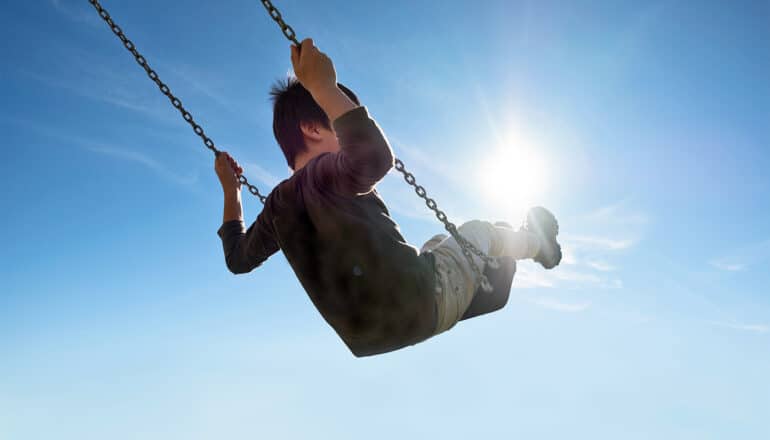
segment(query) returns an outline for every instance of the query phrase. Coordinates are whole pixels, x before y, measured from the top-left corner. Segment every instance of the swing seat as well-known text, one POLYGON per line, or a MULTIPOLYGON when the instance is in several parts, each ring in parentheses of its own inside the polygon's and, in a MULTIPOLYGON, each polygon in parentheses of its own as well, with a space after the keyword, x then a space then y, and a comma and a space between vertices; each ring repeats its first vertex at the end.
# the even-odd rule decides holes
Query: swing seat
POLYGON ((493 269, 487 265, 484 272, 493 288, 492 292, 486 292, 479 286, 470 305, 460 320, 464 320, 496 311, 504 307, 508 301, 513 280, 516 270, 516 260, 510 257, 498 258, 499 265, 499 269, 493 269))

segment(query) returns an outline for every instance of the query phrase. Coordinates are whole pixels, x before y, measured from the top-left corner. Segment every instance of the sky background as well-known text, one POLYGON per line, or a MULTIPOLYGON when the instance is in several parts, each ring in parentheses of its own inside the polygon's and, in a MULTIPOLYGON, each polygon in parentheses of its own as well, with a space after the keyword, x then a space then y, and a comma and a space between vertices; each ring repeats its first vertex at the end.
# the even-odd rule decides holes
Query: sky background
MULTIPOLYGON (((419 345, 385 355, 356 360, 315 310, 280 253, 249 275, 235 276, 226 271, 217 231, 221 221, 222 198, 211 155, 84 0, 7 1, 0 15, 0 125, 2 135, 0 245, 0 440, 101 439, 405 438, 756 439, 770 437, 770 274, 770 203, 770 1, 707 2, 527 1, 276 1, 276 5, 301 38, 309 36, 334 60, 340 81, 354 89, 390 139, 396 153, 456 223, 475 218, 519 222, 529 204, 547 205, 559 217, 566 258, 550 273, 529 262, 521 263, 507 308, 464 323, 419 345)), ((247 177, 266 192, 289 174, 271 131, 270 84, 290 72, 289 45, 258 1, 104 1, 106 8, 216 143, 243 163, 247 177)), ((397 174, 392 173, 378 186, 407 239, 417 246, 442 228, 397 174)), ((253 222, 261 205, 245 194, 245 216, 253 222)))

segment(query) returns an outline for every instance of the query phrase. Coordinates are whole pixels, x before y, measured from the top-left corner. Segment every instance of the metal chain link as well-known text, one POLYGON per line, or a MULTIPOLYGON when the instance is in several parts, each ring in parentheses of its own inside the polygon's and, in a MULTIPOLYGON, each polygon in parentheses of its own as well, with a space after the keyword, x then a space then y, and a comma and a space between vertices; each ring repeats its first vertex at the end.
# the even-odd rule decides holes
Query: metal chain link
POLYGON ((427 196, 427 192, 423 186, 416 183, 416 178, 412 173, 406 170, 404 164, 400 159, 396 158, 394 168, 402 174, 406 183, 413 187, 417 195, 424 200, 427 207, 434 212, 437 219, 444 224, 445 228, 459 244, 464 255, 474 272, 481 281, 481 286, 485 291, 490 292, 492 287, 487 278, 481 271, 473 259, 473 254, 477 255, 488 265, 494 269, 499 268, 499 263, 496 258, 487 255, 476 247, 461 235, 454 224, 449 220, 445 212, 439 209, 435 200, 427 196))
MULTIPOLYGON (((496 258, 491 257, 482 252, 460 234, 454 224, 449 221, 445 213, 439 209, 434 199, 427 197, 427 192, 423 186, 416 184, 416 180, 413 174, 407 171, 401 159, 395 158, 395 169, 401 173, 408 184, 414 188, 417 195, 424 200, 428 208, 434 212, 438 220, 444 224, 445 228, 456 240, 460 246, 465 257, 480 281, 481 288, 487 292, 491 292, 493 289, 488 279, 482 272, 473 259, 473 254, 477 255, 488 265, 494 269, 499 268, 499 264, 496 258)), ((270 0, 261 0, 263 5, 273 19, 280 27, 284 35, 288 39, 298 46, 300 45, 292 28, 283 20, 279 11, 275 8, 270 0)))
MULTIPOLYGON (((477 248, 460 234, 455 225, 449 220, 444 211, 439 209, 435 200, 427 196, 427 192, 423 186, 417 184, 414 175, 406 170, 402 160, 395 158, 395 169, 401 173, 408 184, 413 187, 417 195, 425 201, 427 207, 433 211, 439 221, 443 223, 446 230, 456 239, 472 269, 477 276, 484 291, 491 292, 493 287, 473 259, 473 254, 477 255, 488 265, 494 269, 500 267, 497 259, 489 256, 477 248)), ((89 0, 104 21, 108 24, 112 31, 135 58, 138 64, 144 69, 151 80, 156 83, 162 93, 170 99, 172 105, 182 114, 183 119, 189 123, 195 132, 203 141, 204 145, 217 155, 221 152, 216 149, 214 142, 207 136, 202 128, 197 124, 178 98, 172 94, 170 89, 165 83, 161 81, 158 75, 149 65, 146 60, 138 51, 132 41, 127 38, 121 29, 112 19, 109 14, 101 5, 98 0, 89 0)), ((260 0, 272 19, 279 25, 285 37, 296 45, 300 44, 292 27, 285 23, 279 11, 275 8, 270 0, 260 0)), ((239 182, 243 185, 264 204, 266 199, 255 186, 250 184, 245 176, 239 175, 239 182)))
MULTIPOLYGON (((171 103, 181 114, 184 120, 189 123, 195 134, 201 138, 205 147, 209 149, 217 156, 221 153, 215 146, 213 140, 206 135, 202 127, 196 123, 192 115, 183 105, 180 99, 175 96, 171 91, 168 85, 163 82, 155 70, 151 68, 145 57, 140 54, 131 40, 127 38, 120 27, 113 20, 110 15, 101 5, 98 0, 89 0, 96 10, 101 18, 105 21, 112 31, 120 40, 124 46, 135 58, 137 63, 144 69, 148 76, 158 87, 163 94, 169 99, 171 103)), ((241 175, 238 178, 239 182, 244 186, 264 204, 267 198, 261 194, 257 187, 249 183, 245 176, 241 175)))
POLYGON ((280 12, 275 8, 270 0, 261 0, 261 2, 266 9, 271 18, 279 25, 285 37, 289 40, 293 42, 296 46, 300 46, 300 42, 296 39, 296 35, 292 27, 285 23, 282 17, 280 12))

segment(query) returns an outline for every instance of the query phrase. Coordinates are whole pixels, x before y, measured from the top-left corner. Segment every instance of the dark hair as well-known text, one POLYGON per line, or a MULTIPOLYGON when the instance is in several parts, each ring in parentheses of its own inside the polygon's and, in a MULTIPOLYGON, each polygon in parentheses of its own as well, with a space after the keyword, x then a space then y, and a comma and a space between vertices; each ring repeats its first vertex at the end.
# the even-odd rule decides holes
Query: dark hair
MULTIPOLYGON (((300 126, 301 122, 313 122, 322 124, 326 128, 331 129, 331 123, 327 115, 315 101, 312 96, 296 78, 291 76, 283 80, 279 80, 272 86, 270 93, 273 103, 273 129, 274 135, 283 152, 289 167, 294 170, 295 159, 297 155, 307 149, 300 126)), ((360 104, 355 94, 343 85, 338 83, 338 87, 353 101, 358 105, 360 104)))

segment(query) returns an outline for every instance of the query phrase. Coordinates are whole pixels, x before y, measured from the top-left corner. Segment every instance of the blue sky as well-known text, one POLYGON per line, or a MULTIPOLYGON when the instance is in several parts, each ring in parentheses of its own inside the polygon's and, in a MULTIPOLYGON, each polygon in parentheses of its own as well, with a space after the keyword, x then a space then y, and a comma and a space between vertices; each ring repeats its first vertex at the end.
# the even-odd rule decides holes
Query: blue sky
MULTIPOLYGON (((314 309, 280 254, 249 275, 236 277, 226 271, 216 230, 221 222, 221 191, 213 171, 213 158, 84 0, 45 0, 8 4, 0 18, 0 126, 6 147, 0 175, 5 213, 0 221, 0 438, 8 439, 415 438, 519 437, 524 438, 765 438, 770 436, 770 300, 768 295, 770 155, 770 4, 766 2, 535 2, 519 1, 317 2, 286 0, 275 3, 301 38, 309 36, 335 61, 340 81, 353 88, 386 132, 396 152, 456 222, 477 218, 519 222, 529 203, 549 206, 560 219, 565 252, 564 265, 549 273, 522 262, 508 307, 406 350, 355 360, 314 309)), ((288 43, 257 1, 186 2, 104 1, 107 9, 216 142, 244 163, 248 178, 266 190, 288 175, 272 136, 268 86, 290 70, 288 43)), ((391 173, 379 187, 408 240, 418 246, 441 228, 401 179, 391 173)), ((245 216, 253 221, 261 205, 248 198, 245 216)))

